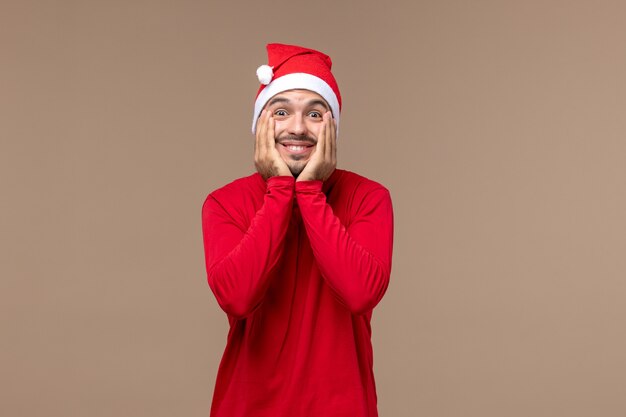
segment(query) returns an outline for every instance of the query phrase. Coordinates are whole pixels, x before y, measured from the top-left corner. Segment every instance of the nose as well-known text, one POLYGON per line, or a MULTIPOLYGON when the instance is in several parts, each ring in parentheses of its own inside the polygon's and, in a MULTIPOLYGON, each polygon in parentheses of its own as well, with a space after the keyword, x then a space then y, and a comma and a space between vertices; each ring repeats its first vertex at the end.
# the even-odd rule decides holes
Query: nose
POLYGON ((296 114, 291 117, 289 128, 289 133, 295 135, 299 135, 299 136, 307 134, 307 129, 305 121, 303 115, 296 114))

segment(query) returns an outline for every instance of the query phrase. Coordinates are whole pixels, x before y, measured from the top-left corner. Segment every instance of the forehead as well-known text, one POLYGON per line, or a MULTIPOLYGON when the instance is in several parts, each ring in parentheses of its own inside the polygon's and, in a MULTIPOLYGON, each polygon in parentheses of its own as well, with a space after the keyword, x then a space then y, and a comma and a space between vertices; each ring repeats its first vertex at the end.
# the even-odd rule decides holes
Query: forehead
POLYGON ((292 89, 294 90, 289 90, 278 93, 270 98, 267 103, 268 107, 274 103, 279 102, 283 103, 287 101, 294 104, 301 104, 305 105, 311 102, 317 102, 321 101, 325 104, 327 108, 330 108, 328 104, 324 98, 315 92, 309 90, 301 89, 292 89))

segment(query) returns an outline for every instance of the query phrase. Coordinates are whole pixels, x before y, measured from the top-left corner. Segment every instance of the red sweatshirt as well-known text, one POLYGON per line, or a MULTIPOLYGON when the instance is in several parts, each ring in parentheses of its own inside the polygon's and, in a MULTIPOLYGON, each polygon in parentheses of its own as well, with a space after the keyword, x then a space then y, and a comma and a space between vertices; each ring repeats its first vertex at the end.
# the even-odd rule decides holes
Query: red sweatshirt
POLYGON ((372 310, 384 295, 389 281, 392 255, 393 215, 389 191, 379 184, 353 173, 336 169, 327 181, 295 181, 292 176, 271 177, 266 183, 258 173, 235 181, 211 193, 203 205, 202 220, 208 282, 220 306, 227 314, 230 325, 227 343, 218 372, 211 412, 211 417, 376 417, 377 413, 370 326, 372 310))

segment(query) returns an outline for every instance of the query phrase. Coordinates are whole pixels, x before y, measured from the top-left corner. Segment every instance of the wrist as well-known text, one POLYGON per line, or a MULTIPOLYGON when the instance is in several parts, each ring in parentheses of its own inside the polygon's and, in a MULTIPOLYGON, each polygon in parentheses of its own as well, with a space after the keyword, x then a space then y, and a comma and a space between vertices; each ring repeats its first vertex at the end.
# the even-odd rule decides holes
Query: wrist
POLYGON ((282 187, 293 188, 295 180, 293 176, 289 175, 290 176, 274 176, 270 177, 265 180, 267 188, 282 187))
POLYGON ((275 176, 286 176, 293 177, 293 176, 290 170, 286 167, 283 169, 279 169, 275 170, 275 176))
POLYGON ((296 182, 307 181, 320 181, 322 182, 327 180, 331 176, 335 169, 335 167, 331 167, 333 168, 325 172, 308 172, 304 171, 297 177, 296 182))
POLYGON ((296 180, 295 185, 295 190, 297 195, 302 194, 317 194, 321 192, 323 187, 323 180, 302 180, 300 181, 296 180))

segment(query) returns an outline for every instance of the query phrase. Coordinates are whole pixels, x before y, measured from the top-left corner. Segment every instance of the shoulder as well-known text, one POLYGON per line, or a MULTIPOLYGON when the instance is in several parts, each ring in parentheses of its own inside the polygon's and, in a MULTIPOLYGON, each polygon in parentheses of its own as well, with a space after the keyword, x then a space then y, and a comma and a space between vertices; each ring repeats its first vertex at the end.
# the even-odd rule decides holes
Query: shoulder
POLYGON ((327 200, 331 205, 338 216, 343 219, 345 225, 349 225, 358 218, 369 215, 380 210, 392 212, 392 204, 389 190, 384 186, 378 182, 350 171, 342 170, 337 170, 337 174, 333 174, 334 180, 333 184, 329 184, 329 188, 327 192, 327 200))
POLYGON ((242 193, 264 192, 265 185, 263 180, 257 172, 248 176, 236 179, 229 183, 211 192, 208 196, 221 197, 227 197, 241 194, 242 193))
POLYGON ((378 182, 356 173, 350 171, 338 169, 338 177, 336 182, 336 186, 342 193, 347 192, 355 195, 355 196, 359 195, 363 196, 373 194, 371 193, 389 195, 389 191, 385 186, 378 182))
POLYGON ((204 202, 203 207, 207 205, 207 202, 216 202, 223 206, 232 205, 236 206, 247 200, 255 200, 262 197, 265 192, 265 183, 257 172, 248 176, 237 179, 209 193, 204 202))

